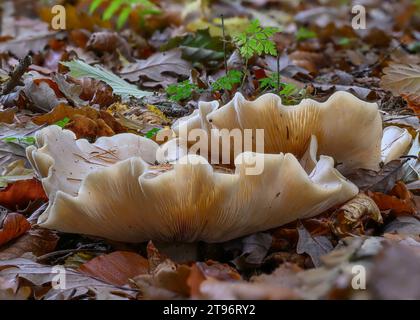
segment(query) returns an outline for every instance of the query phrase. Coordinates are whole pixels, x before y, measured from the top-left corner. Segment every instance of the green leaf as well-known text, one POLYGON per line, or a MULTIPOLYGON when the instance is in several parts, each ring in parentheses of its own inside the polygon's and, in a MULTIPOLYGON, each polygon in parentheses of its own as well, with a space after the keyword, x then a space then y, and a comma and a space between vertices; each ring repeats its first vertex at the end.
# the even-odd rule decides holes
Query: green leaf
POLYGON ((314 32, 306 28, 302 27, 298 29, 295 36, 297 41, 301 41, 314 38, 317 38, 317 34, 314 32))
POLYGON ((227 75, 221 77, 215 81, 212 85, 212 91, 228 90, 232 90, 235 84, 240 84, 242 80, 243 73, 241 71, 235 70, 230 70, 227 74, 227 75))
POLYGON ((29 145, 31 145, 35 144, 36 141, 34 137, 30 136, 26 136, 28 137, 8 137, 1 139, 4 141, 10 143, 16 143, 20 144, 21 143, 29 145))
POLYGON ((273 55, 277 55, 277 50, 274 42, 270 39, 279 29, 271 27, 262 28, 258 20, 253 20, 248 27, 245 32, 238 35, 234 37, 234 41, 236 45, 239 49, 240 53, 245 59, 249 59, 256 54, 260 55, 263 53, 273 55))
POLYGON ((348 46, 351 42, 351 40, 349 38, 345 37, 341 37, 338 42, 339 45, 342 46, 348 46))
POLYGON ((64 128, 66 124, 67 125, 70 121, 71 120, 67 117, 63 118, 63 119, 58 121, 55 123, 54 124, 61 127, 62 128, 64 128))
POLYGON ((93 14, 94 10, 95 12, 97 8, 102 4, 104 0, 93 0, 91 4, 90 5, 89 10, 89 14, 93 14))
POLYGON ((112 18, 114 14, 118 11, 123 4, 124 2, 124 0, 112 0, 112 1, 109 7, 108 6, 104 12, 102 19, 106 21, 112 18))
POLYGON ((69 62, 61 62, 61 64, 69 68, 71 76, 76 78, 85 77, 89 77, 99 81, 102 81, 109 85, 113 90, 114 94, 121 96, 122 99, 127 100, 131 97, 142 98, 153 94, 150 92, 140 90, 135 86, 127 82, 119 77, 113 73, 100 66, 93 67, 86 63, 80 60, 74 60, 69 62))
POLYGON ((145 138, 146 137, 150 139, 154 137, 152 136, 155 136, 160 129, 158 128, 154 128, 152 129, 145 134, 145 138))
POLYGON ((289 96, 296 93, 298 90, 298 89, 295 85, 291 84, 289 84, 283 83, 284 87, 283 88, 279 93, 280 95, 289 96))
POLYGON ((177 84, 173 84, 169 85, 166 89, 166 92, 170 100, 177 102, 188 99, 192 96, 193 92, 198 92, 202 91, 198 88, 198 86, 189 82, 189 80, 184 81, 177 84))
POLYGON ((120 13, 117 20, 117 28, 120 29, 124 26, 128 19, 131 12, 131 7, 128 7, 128 6, 124 8, 120 13))

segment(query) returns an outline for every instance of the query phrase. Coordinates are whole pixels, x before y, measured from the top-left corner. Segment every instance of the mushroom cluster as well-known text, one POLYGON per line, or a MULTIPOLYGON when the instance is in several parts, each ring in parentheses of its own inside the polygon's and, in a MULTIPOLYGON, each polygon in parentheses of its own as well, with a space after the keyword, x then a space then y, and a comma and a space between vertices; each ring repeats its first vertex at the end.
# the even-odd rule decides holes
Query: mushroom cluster
POLYGON ((349 94, 338 92, 323 104, 308 99, 296 106, 283 106, 277 96, 266 94, 251 103, 238 94, 229 104, 218 108, 218 103, 200 103, 200 108, 190 116, 175 123, 173 129, 175 133, 193 128, 200 128, 208 131, 212 128, 265 129, 264 153, 248 151, 235 154, 231 168, 211 165, 209 159, 200 155, 182 153, 176 161, 160 155, 162 147, 153 141, 133 134, 122 134, 101 138, 92 144, 82 139, 77 140, 74 134, 57 126, 50 126, 37 132, 36 145, 27 148, 28 159, 39 175, 50 200, 49 206, 38 221, 41 226, 65 232, 85 234, 125 242, 141 242, 150 240, 166 242, 222 242, 249 234, 274 228, 294 220, 314 216, 355 196, 359 189, 335 168, 336 160, 345 171, 357 167, 376 169, 381 161, 389 161, 402 155, 411 142, 411 136, 403 129, 388 127, 383 134, 381 120, 377 105, 364 102, 349 94), (250 159, 261 161, 265 167, 259 175, 250 175, 245 172, 251 163, 250 159))

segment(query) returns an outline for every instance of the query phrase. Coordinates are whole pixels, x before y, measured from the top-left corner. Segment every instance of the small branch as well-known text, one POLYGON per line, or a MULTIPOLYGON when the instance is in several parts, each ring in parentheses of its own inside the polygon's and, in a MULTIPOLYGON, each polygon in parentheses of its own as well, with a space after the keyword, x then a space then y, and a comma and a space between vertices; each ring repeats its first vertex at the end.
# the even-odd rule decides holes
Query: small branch
POLYGON ((29 67, 32 63, 32 57, 28 54, 26 57, 19 61, 18 65, 15 68, 11 73, 9 79, 5 84, 4 88, 1 92, 2 95, 5 95, 9 93, 17 86, 18 86, 22 77, 26 72, 29 67))
POLYGON ((278 52, 277 57, 277 67, 276 65, 277 69, 277 93, 281 92, 280 91, 280 56, 278 52))
POLYGON ((226 44, 225 31, 224 18, 223 14, 221 15, 222 27, 223 45, 224 59, 224 63, 225 73, 227 76, 228 70, 227 60, 226 51, 226 44))

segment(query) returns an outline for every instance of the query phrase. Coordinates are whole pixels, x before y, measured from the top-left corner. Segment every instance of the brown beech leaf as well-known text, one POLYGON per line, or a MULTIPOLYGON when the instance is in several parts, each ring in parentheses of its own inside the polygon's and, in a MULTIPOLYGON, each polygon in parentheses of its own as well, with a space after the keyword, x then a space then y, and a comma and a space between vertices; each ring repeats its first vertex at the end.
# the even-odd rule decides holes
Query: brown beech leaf
POLYGON ((389 194, 387 194, 376 192, 368 192, 369 197, 373 199, 378 206, 381 211, 389 210, 396 215, 415 215, 418 211, 412 193, 408 190, 406 186, 403 182, 399 181, 391 191, 389 194))
POLYGON ((126 129, 110 114, 104 111, 98 111, 90 107, 76 108, 66 105, 60 104, 49 113, 34 117, 32 120, 35 124, 53 124, 65 118, 69 118, 70 122, 64 128, 71 130, 76 134, 77 138, 84 138, 95 139, 102 136, 111 136, 117 133, 126 132, 126 129))
POLYGON ((4 245, 11 240, 17 238, 23 234, 28 230, 29 230, 31 226, 24 216, 18 213, 8 213, 2 222, 0 221, 2 225, 0 231, 0 246, 4 245))
POLYGON ((139 275, 148 273, 149 264, 147 259, 136 253, 125 251, 115 251, 115 252, 97 257, 80 266, 79 270, 83 272, 111 284, 121 286, 128 284, 129 280, 139 275))
POLYGON ((361 193, 349 201, 339 208, 331 217, 331 228, 334 234, 340 237, 342 237, 354 234, 364 234, 364 226, 367 221, 372 220, 378 223, 384 223, 379 209, 375 202, 369 197, 362 193, 361 193))
POLYGON ((392 92, 394 96, 398 96, 402 94, 411 94, 420 95, 420 66, 412 64, 408 65, 404 64, 390 64, 390 66, 383 69, 384 75, 381 79, 381 87, 392 92))
POLYGON ((181 58, 182 54, 180 50, 175 49, 165 52, 160 52, 156 53, 145 60, 139 60, 135 63, 129 65, 121 70, 120 75, 124 79, 135 82, 142 77, 150 80, 142 84, 151 87, 157 86, 159 85, 165 87, 170 84, 176 82, 176 76, 182 76, 187 77, 190 75, 191 65, 186 61, 181 58))
POLYGON ((25 234, 19 238, 12 242, 10 242, 5 246, 1 248, 0 253, 0 260, 5 260, 18 258, 27 253, 31 253, 36 256, 41 256, 48 253, 52 252, 55 248, 59 239, 55 232, 48 229, 34 227, 25 234))
POLYGON ((7 187, 0 191, 0 205, 13 210, 26 208, 29 203, 38 200, 44 201, 48 201, 47 195, 45 193, 41 183, 35 179, 31 179, 29 180, 23 180, 17 181, 8 185, 7 187))

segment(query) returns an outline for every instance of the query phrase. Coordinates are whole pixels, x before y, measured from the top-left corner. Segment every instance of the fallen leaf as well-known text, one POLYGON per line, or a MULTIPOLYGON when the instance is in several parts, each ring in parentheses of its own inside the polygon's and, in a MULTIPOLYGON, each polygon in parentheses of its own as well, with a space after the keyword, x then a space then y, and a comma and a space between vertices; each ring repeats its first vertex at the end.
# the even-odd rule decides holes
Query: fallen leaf
POLYGON ((6 109, 8 110, 0 111, 0 123, 6 123, 10 124, 14 122, 15 117, 16 109, 6 109))
POLYGON ((6 165, 1 173, 0 180, 0 187, 2 188, 6 187, 10 183, 15 182, 21 180, 26 180, 34 178, 34 169, 29 169, 25 167, 26 160, 22 159, 18 159, 6 165))
POLYGON ((403 94, 401 95, 407 103, 408 108, 410 108, 420 119, 420 94, 403 94))
POLYGON ((381 224, 383 220, 379 209, 375 202, 369 197, 362 193, 359 193, 356 197, 352 199, 339 208, 331 217, 331 225, 333 233, 339 237, 342 237, 355 234, 364 234, 364 227, 367 222, 371 220, 381 224))
POLYGON ((10 184, 4 189, 0 191, 0 205, 10 209, 11 210, 22 209, 28 206, 29 203, 38 200, 44 201, 48 201, 48 199, 41 184, 38 180, 34 179, 28 180, 21 180, 10 184))
POLYGON ((7 243, 11 240, 17 238, 23 234, 31 228, 31 226, 24 216, 18 213, 11 213, 6 215, 6 217, 2 220, 0 215, 0 227, 1 225, 0 234, 0 246, 1 246, 7 243))
POLYGON ((403 94, 409 94, 420 95, 420 66, 412 64, 395 64, 391 64, 383 70, 384 75, 381 79, 381 84, 382 88, 390 91, 396 96, 403 94))
POLYGON ((0 249, 0 260, 7 260, 14 259, 20 257, 25 254, 30 253, 37 257, 52 252, 56 247, 59 239, 55 232, 48 229, 34 227, 25 234, 19 238, 14 241, 9 243, 5 246, 0 249))
POLYGON ((34 35, 24 36, 11 40, 4 42, 0 42, 0 52, 6 52, 8 51, 15 55, 17 58, 22 59, 31 52, 36 53, 44 49, 47 44, 48 44, 49 40, 58 34, 55 32, 48 32, 39 34, 34 35))
POLYGON ((304 226, 300 223, 298 227, 299 239, 297 244, 296 251, 299 254, 305 253, 309 255, 313 262, 315 267, 319 267, 322 263, 320 257, 328 253, 333 250, 333 246, 329 239, 325 236, 312 236, 304 226))
POLYGON ((149 268, 148 260, 140 255, 133 252, 123 251, 116 251, 109 254, 99 256, 80 266, 79 270, 87 274, 111 284, 121 286, 128 284, 129 280, 139 275, 148 273, 148 266, 149 268))
POLYGON ((404 183, 399 181, 391 191, 389 194, 387 194, 376 192, 368 192, 369 197, 373 199, 378 206, 381 211, 389 210, 396 215, 415 215, 417 211, 416 205, 414 201, 413 196, 407 188, 404 183))
POLYGON ((40 125, 45 124, 54 124, 65 118, 69 118, 70 122, 64 126, 65 128, 71 130, 76 134, 77 138, 88 138, 94 140, 98 137, 105 136, 111 136, 117 133, 121 133, 126 132, 126 129, 110 114, 104 111, 98 111, 90 107, 74 108, 64 104, 60 104, 51 111, 49 113, 31 118, 33 122, 40 125))
POLYGON ((379 299, 392 300, 396 299, 403 300, 420 299, 420 272, 418 267, 420 263, 420 257, 412 252, 407 245, 394 244, 385 247, 374 260, 374 264, 369 276, 367 285, 374 294, 373 299, 379 299))
POLYGON ((365 169, 358 169, 346 175, 348 179, 358 186, 361 191, 366 191, 368 190, 378 192, 386 193, 390 191, 395 185, 398 180, 400 180, 403 174, 403 168, 404 162, 397 160, 393 160, 386 164, 378 171, 371 170, 365 169))
POLYGON ((272 244, 272 236, 268 233, 257 233, 240 239, 236 239, 228 242, 224 245, 225 249, 229 251, 236 251, 240 253, 231 261, 239 270, 243 270, 260 266, 268 252, 272 244))
POLYGON ((103 282, 83 273, 80 273, 62 266, 50 266, 40 264, 28 259, 22 258, 0 261, 0 277, 8 277, 13 276, 16 278, 28 281, 23 286, 27 287, 32 291, 32 295, 35 299, 54 300, 66 300, 91 297, 99 300, 104 299, 122 299, 134 298, 137 292, 135 289, 117 287, 103 282), (65 272, 65 285, 60 283, 61 279, 57 279, 58 272, 65 272), (58 282, 54 287, 53 282, 58 282))
POLYGON ((87 48, 96 51, 100 53, 105 52, 113 53, 119 51, 124 57, 128 59, 132 59, 131 56, 131 51, 130 47, 125 39, 116 32, 104 31, 96 32, 91 35, 87 43, 87 48))
POLYGON ((398 216, 391 222, 385 227, 384 232, 387 233, 396 233, 402 235, 409 235, 420 236, 420 220, 415 217, 411 216, 398 216))
POLYGON ((148 86, 156 86, 160 85, 167 88, 168 84, 177 83, 176 76, 182 76, 187 77, 190 75, 191 65, 186 61, 181 58, 182 52, 177 49, 155 54, 144 60, 139 60, 135 63, 129 65, 121 70, 120 75, 124 79, 135 82, 140 80, 141 77, 146 77, 149 81, 144 81, 143 85, 148 86))

